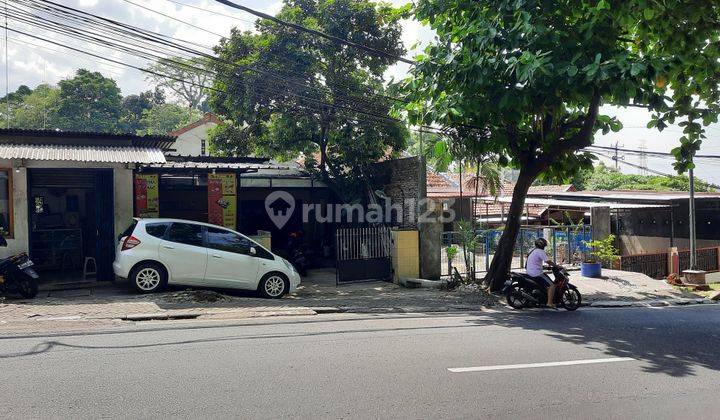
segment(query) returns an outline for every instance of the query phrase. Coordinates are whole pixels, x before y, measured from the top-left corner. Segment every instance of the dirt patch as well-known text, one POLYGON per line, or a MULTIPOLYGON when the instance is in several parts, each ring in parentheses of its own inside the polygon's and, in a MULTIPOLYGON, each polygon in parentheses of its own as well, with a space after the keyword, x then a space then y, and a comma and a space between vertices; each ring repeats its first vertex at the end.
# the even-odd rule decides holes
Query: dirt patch
POLYGON ((232 297, 215 291, 205 290, 194 290, 188 289, 186 290, 166 293, 161 296, 158 296, 158 300, 169 303, 208 303, 223 302, 232 300, 232 297))

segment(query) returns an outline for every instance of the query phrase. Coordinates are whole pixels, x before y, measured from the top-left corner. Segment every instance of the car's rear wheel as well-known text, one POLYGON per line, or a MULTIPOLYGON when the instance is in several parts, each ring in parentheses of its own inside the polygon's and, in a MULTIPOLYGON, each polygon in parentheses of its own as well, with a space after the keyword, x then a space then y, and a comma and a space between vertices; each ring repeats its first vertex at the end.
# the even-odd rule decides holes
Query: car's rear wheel
POLYGON ((273 299, 280 298, 288 292, 289 288, 289 283, 286 277, 279 273, 267 273, 261 280, 258 287, 258 292, 264 297, 273 299))
POLYGON ((153 263, 143 263, 133 268, 133 269, 130 275, 130 280, 136 291, 143 293, 152 293, 161 291, 165 286, 167 282, 167 275, 164 269, 160 265, 153 263))

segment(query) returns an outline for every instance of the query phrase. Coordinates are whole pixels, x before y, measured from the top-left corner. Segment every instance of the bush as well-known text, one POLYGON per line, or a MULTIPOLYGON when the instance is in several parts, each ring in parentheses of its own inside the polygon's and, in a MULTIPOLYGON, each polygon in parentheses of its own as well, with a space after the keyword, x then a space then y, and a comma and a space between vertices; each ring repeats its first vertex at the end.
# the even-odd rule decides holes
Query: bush
POLYGON ((590 256, 586 262, 601 262, 604 267, 611 267, 614 262, 619 258, 619 250, 614 246, 615 236, 611 234, 604 239, 600 240, 586 241, 582 241, 593 250, 588 254, 590 256))

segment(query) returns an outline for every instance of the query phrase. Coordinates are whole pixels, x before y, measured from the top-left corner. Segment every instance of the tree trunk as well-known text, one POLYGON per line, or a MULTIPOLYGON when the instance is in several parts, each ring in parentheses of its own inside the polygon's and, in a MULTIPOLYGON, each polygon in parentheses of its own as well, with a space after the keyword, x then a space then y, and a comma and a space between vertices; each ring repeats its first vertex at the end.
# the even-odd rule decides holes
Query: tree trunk
POLYGON ((539 173, 538 172, 524 166, 521 170, 513 191, 512 202, 507 217, 504 230, 494 255, 488 272, 485 278, 485 284, 489 285, 491 291, 495 292, 501 290, 510 270, 514 251, 515 244, 521 225, 521 219, 527 192, 539 173))

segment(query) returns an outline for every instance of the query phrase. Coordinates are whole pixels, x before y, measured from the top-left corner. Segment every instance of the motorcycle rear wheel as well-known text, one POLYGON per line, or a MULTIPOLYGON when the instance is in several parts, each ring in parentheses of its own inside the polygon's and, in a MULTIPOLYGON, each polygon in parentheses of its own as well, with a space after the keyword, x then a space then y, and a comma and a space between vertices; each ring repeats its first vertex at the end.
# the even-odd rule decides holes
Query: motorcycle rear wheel
POLYGON ((509 306, 515 309, 522 309, 528 306, 528 299, 523 295, 521 286, 517 284, 513 284, 508 290, 506 294, 506 300, 509 306))
POLYGON ((38 285, 36 281, 32 279, 23 279, 18 281, 17 290, 21 297, 28 299, 33 298, 38 294, 38 285))
POLYGON ((561 304, 565 309, 569 311, 573 311, 577 309, 581 306, 581 295, 579 291, 573 286, 569 286, 563 293, 561 299, 561 304))

